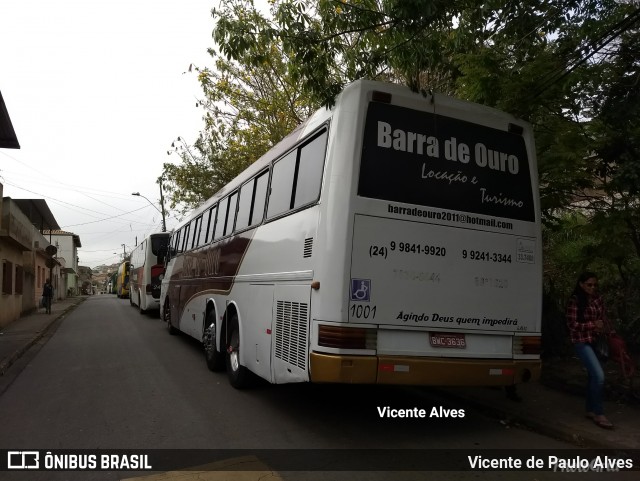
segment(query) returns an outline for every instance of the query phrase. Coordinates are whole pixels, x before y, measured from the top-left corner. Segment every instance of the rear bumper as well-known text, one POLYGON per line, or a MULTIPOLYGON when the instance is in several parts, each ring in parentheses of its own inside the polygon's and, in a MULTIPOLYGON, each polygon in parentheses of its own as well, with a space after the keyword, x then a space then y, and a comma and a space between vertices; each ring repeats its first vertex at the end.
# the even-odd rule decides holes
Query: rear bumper
POLYGON ((403 357, 405 356, 351 356, 311 353, 310 360, 310 376, 312 382, 323 383, 385 384, 402 385, 465 386, 501 386, 540 380, 541 360, 513 360, 507 359, 485 360, 403 357))

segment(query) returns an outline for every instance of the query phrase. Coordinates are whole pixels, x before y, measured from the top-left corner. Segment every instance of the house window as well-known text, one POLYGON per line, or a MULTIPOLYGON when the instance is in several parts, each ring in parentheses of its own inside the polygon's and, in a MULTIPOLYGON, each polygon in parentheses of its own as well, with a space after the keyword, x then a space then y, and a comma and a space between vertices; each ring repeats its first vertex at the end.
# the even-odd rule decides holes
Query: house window
POLYGON ((13 294, 13 263, 5 259, 2 263, 3 264, 2 269, 2 274, 3 278, 2 289, 3 294, 13 294))
POLYGON ((20 295, 23 294, 23 289, 24 271, 23 266, 19 265, 16 265, 15 270, 16 277, 15 284, 15 293, 20 295))

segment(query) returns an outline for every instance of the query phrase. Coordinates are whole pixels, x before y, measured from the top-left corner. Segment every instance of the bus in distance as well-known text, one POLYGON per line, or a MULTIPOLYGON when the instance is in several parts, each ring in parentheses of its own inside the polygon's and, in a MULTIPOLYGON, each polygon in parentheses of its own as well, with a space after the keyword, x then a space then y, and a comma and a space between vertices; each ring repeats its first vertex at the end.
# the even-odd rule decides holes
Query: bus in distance
POLYGON ((116 294, 118 298, 127 298, 129 295, 129 285, 130 263, 129 261, 125 261, 120 264, 118 270, 116 280, 116 294))
POLYGON ((246 387, 254 374, 272 383, 304 382, 415 385, 511 385, 540 378, 542 271, 540 215, 535 150, 531 125, 504 112, 434 93, 425 96, 398 85, 362 80, 346 86, 332 109, 321 109, 187 217, 173 230, 160 301, 161 316, 171 334, 179 330, 202 342, 209 369, 226 371, 233 387, 246 387))
POLYGON ((131 305, 138 307, 141 314, 151 311, 159 311, 159 305, 161 281, 164 270, 164 261, 170 235, 170 233, 153 233, 147 237, 131 252, 129 295, 131 305))

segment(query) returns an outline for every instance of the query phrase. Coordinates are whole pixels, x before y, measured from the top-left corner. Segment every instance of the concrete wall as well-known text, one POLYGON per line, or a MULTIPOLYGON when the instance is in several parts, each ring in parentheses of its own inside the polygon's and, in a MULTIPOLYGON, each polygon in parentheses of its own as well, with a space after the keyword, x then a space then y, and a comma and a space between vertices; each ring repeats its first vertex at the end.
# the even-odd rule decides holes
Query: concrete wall
MULTIPOLYGON (((23 297, 25 293, 25 264, 25 258, 24 253, 31 250, 33 235, 33 227, 29 220, 9 198, 2 198, 0 209, 0 259, 2 264, 0 275, 0 326, 3 326, 19 318, 23 311, 23 297)), ((27 296, 30 290, 27 286, 27 296)))

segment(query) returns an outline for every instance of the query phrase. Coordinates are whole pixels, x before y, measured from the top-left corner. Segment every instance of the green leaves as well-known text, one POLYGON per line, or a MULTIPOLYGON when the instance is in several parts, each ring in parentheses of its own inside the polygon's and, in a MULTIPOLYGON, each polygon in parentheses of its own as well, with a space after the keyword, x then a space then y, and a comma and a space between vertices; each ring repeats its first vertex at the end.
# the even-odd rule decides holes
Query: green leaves
POLYGON ((179 158, 178 163, 165 163, 163 176, 168 183, 168 195, 172 206, 186 212, 206 200, 267 151, 306 118, 318 106, 309 102, 290 68, 291 60, 276 37, 271 35, 270 24, 253 6, 252 2, 236 0, 224 3, 221 9, 212 11, 217 20, 213 38, 224 42, 217 42, 218 49, 208 49, 214 64, 210 67, 192 67, 191 71, 196 74, 203 91, 203 98, 197 103, 203 110, 204 127, 193 146, 183 141, 175 142, 170 154, 179 158))
POLYGON ((166 174, 172 181, 171 202, 191 207, 210 195, 268 149, 320 105, 331 105, 345 84, 362 77, 406 84, 416 91, 434 90, 504 110, 532 123, 535 132, 545 237, 546 274, 565 280, 548 283, 559 287, 555 294, 559 298, 567 294, 563 289, 572 287, 576 270, 588 265, 604 274, 610 285, 621 288, 620 312, 629 313, 628 295, 640 295, 640 286, 633 287, 629 279, 640 278, 640 55, 640 14, 635 6, 614 0, 525 0, 518 2, 499 0, 269 0, 269 13, 256 8, 252 0, 222 0, 212 13, 214 19, 212 65, 193 69, 201 84, 204 128, 194 146, 178 143, 173 151, 180 163, 166 165, 166 174))

